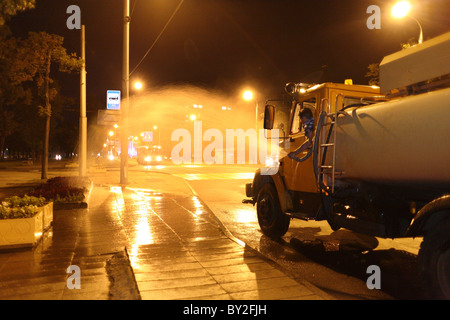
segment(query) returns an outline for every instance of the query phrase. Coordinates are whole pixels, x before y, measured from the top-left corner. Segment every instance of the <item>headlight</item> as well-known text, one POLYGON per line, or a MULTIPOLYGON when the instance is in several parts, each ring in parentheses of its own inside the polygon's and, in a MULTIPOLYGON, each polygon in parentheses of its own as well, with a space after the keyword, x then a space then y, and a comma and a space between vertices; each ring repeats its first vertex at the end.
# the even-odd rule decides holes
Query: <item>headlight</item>
POLYGON ((113 159, 114 161, 114 155, 110 154, 108 157, 108 159, 112 161, 113 159))
POLYGON ((161 156, 157 156, 156 159, 156 161, 160 162, 161 160, 162 162, 162 157, 161 156))
POLYGON ((143 159, 147 162, 150 162, 151 161, 151 157, 149 156, 148 156, 143 159))
POLYGON ((271 158, 267 158, 265 164, 268 167, 277 167, 279 165, 278 160, 279 159, 275 158, 269 157, 271 158))

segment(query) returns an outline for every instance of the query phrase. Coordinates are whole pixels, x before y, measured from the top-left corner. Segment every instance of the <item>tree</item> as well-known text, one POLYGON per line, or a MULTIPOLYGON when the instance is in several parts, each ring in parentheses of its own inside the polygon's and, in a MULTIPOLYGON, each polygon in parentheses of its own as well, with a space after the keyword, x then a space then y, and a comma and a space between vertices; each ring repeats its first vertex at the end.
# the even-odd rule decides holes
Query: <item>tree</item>
POLYGON ((47 179, 48 165, 48 155, 50 128, 50 121, 52 113, 51 101, 57 95, 57 89, 51 86, 53 80, 51 77, 51 68, 54 63, 59 66, 59 71, 69 73, 80 70, 82 62, 81 58, 77 58, 76 54, 68 54, 66 50, 63 46, 64 38, 60 36, 43 32, 30 32, 28 38, 24 41, 24 45, 22 49, 23 61, 24 65, 23 68, 33 79, 39 93, 40 102, 39 107, 39 114, 45 118, 44 139, 42 157, 42 170, 41 179, 47 179))
POLYGON ((19 125, 15 120, 15 113, 10 108, 21 99, 25 99, 25 102, 29 102, 30 92, 21 86, 22 81, 30 80, 30 77, 25 74, 21 68, 22 64, 17 59, 17 52, 20 41, 10 37, 10 31, 6 24, 7 20, 21 11, 35 8, 35 0, 1 0, 0 5, 0 160, 4 160, 4 147, 6 138, 17 130, 19 125))
POLYGON ((33 79, 22 69, 23 64, 18 59, 18 49, 20 45, 20 41, 13 38, 7 38, 0 42, 0 160, 4 160, 4 149, 6 138, 15 132, 19 126, 15 118, 16 113, 15 107, 18 103, 29 104, 30 102, 31 92, 22 86, 22 82, 33 79))
POLYGON ((18 127, 18 123, 14 120, 14 113, 4 109, 0 106, 0 160, 4 160, 4 149, 5 141, 6 137, 10 135, 16 131, 18 127))
POLYGON ((23 11, 29 9, 33 9, 35 6, 35 0, 1 0, 0 3, 0 26, 3 26, 6 22, 8 18, 12 16, 17 14, 18 12, 23 11))
POLYGON ((369 78, 369 85, 374 85, 379 86, 379 69, 380 63, 373 63, 368 66, 369 71, 365 74, 366 79, 367 78, 369 78))

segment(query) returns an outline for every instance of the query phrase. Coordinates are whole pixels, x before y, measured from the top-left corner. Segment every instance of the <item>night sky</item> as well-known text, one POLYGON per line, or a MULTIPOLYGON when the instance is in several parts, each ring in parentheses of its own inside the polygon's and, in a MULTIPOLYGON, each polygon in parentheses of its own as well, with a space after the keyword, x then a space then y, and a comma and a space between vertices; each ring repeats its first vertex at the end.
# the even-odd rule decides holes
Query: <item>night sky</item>
MULTIPOLYGON (((395 1, 367 0, 185 0, 158 42, 143 62, 131 76, 131 81, 139 79, 144 83, 147 91, 158 87, 176 84, 190 84, 207 88, 220 89, 231 94, 245 86, 250 86, 261 93, 262 100, 280 92, 286 82, 296 81, 311 82, 342 82, 347 78, 352 78, 355 83, 368 84, 364 76, 370 63, 380 62, 383 57, 400 49, 400 43, 419 36, 418 24, 411 19, 395 20, 390 16, 390 10, 395 1), (378 5, 381 10, 381 30, 369 30, 365 24, 370 15, 365 12, 370 5, 378 5)), ((44 31, 64 36, 67 50, 80 54, 80 30, 67 30, 66 21, 69 16, 66 12, 68 6, 74 4, 80 6, 82 24, 86 25, 87 53, 87 85, 88 95, 95 95, 103 102, 108 89, 121 89, 122 55, 122 30, 123 0, 37 0, 37 8, 19 14, 12 19, 9 24, 15 36, 25 37, 28 31, 44 31)), ((131 20, 130 70, 134 69, 173 13, 180 0, 131 0, 132 15, 131 20)), ((411 14, 422 23, 425 41, 450 30, 450 0, 422 0, 411 1, 415 9, 411 14)), ((79 91, 79 76, 72 75, 61 80, 64 85, 64 92, 78 99, 79 91)))

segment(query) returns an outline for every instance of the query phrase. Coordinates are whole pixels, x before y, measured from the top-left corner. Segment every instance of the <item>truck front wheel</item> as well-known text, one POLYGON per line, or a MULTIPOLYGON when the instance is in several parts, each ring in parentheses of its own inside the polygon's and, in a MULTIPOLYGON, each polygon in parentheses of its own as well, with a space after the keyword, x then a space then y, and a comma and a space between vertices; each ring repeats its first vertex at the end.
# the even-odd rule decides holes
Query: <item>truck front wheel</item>
POLYGON ((270 183, 266 183, 260 190, 257 197, 257 215, 259 224, 261 229, 265 235, 271 238, 276 239, 284 235, 289 228, 290 218, 282 212, 275 187, 270 183))
POLYGON ((429 298, 438 299, 450 299, 450 223, 450 219, 448 219, 431 229, 427 232, 421 245, 418 257, 419 267, 421 276, 424 283, 424 289, 428 292, 429 298))

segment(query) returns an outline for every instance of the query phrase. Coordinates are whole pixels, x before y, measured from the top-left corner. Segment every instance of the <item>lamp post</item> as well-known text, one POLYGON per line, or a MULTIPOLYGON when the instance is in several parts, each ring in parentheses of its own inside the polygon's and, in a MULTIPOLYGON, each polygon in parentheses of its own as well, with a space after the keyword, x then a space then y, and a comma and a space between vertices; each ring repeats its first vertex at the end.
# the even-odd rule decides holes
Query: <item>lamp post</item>
POLYGON ((157 129, 158 131, 158 145, 161 146, 160 141, 160 130, 158 130, 158 126, 154 125, 153 129, 156 131, 157 129))
POLYGON ((122 90, 123 100, 121 114, 121 150, 120 173, 120 183, 124 185, 128 183, 128 124, 129 102, 129 77, 130 79, 129 70, 129 44, 130 22, 130 0, 124 0, 123 35, 123 59, 122 82, 122 90))
MULTIPOLYGON (((245 90, 242 95, 242 96, 245 101, 249 101, 253 100, 254 95, 252 91, 250 90, 245 90)), ((256 132, 258 129, 258 104, 256 101, 255 108, 255 126, 256 132)))
POLYGON ((392 9, 392 13, 393 17, 398 18, 402 18, 406 16, 410 18, 415 21, 419 26, 420 31, 419 35, 418 42, 420 45, 423 41, 423 32, 422 27, 420 23, 416 18, 409 15, 409 13, 411 9, 411 4, 407 1, 400 1, 395 4, 392 9))
POLYGON ((86 105, 86 66, 85 43, 85 25, 81 25, 81 49, 82 67, 80 73, 80 107, 79 130, 79 176, 83 177, 87 175, 87 128, 86 105))

